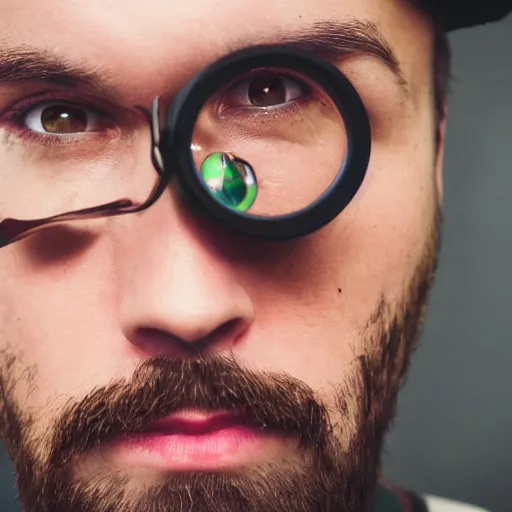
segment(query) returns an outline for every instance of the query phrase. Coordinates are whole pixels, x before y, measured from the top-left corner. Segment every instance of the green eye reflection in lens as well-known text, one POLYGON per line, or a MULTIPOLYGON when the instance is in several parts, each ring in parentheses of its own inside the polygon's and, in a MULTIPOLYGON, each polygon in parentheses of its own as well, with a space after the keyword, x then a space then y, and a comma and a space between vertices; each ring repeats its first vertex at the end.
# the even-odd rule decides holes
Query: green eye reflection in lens
POLYGON ((240 212, 245 212, 253 205, 258 193, 258 187, 255 174, 251 166, 245 161, 236 157, 231 153, 222 152, 218 152, 210 155, 206 158, 201 166, 201 175, 211 194, 214 197, 223 205, 240 212))

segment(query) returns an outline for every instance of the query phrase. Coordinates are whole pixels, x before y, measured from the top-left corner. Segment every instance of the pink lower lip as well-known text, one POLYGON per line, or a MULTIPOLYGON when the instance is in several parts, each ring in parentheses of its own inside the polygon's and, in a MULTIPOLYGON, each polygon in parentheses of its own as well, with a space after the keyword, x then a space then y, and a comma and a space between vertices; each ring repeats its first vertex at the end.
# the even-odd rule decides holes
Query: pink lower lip
POLYGON ((222 422, 216 421, 212 423, 204 422, 193 421, 189 425, 181 420, 176 423, 180 428, 170 428, 171 423, 167 424, 169 430, 160 429, 117 439, 113 444, 114 451, 124 465, 146 466, 155 467, 166 470, 183 471, 212 470, 242 466, 261 451, 266 435, 259 429, 231 421, 222 422))

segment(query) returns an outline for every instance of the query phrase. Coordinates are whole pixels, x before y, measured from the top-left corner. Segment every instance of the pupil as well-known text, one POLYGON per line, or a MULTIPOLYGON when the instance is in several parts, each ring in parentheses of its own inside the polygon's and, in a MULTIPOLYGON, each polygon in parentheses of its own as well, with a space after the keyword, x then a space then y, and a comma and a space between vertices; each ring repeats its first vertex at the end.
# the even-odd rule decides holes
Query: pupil
POLYGON ((86 131, 88 122, 86 112, 81 108, 68 105, 55 105, 47 108, 42 112, 41 121, 43 127, 46 132, 56 134, 65 134, 82 132, 86 131))
POLYGON ((248 92, 249 100, 253 106, 262 107, 279 105, 286 102, 286 92, 284 84, 280 77, 273 75, 275 76, 267 76, 256 78, 251 81, 248 92))

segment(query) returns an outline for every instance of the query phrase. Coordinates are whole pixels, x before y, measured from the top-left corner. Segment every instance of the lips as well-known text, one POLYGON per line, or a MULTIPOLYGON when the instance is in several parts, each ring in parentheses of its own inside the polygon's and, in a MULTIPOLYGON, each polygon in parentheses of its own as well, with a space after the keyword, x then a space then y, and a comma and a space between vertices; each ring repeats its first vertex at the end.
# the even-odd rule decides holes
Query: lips
POLYGON ((268 449, 274 450, 281 445, 283 439, 263 431, 242 414, 230 411, 220 411, 213 413, 198 411, 181 411, 153 423, 145 430, 137 434, 119 437, 110 444, 108 448, 116 464, 124 468, 150 467, 158 470, 169 471, 208 471, 246 466, 252 462, 265 460, 268 449))
POLYGON ((195 411, 183 411, 160 420, 150 425, 145 433, 153 433, 171 435, 175 434, 188 435, 202 435, 218 431, 232 427, 243 426, 250 426, 250 422, 239 413, 229 412, 206 413, 195 411))

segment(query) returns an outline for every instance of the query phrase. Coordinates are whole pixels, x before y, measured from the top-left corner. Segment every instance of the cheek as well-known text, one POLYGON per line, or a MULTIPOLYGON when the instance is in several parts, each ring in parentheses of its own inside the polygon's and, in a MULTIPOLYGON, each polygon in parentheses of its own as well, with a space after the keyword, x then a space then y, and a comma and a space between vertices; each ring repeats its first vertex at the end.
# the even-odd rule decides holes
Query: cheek
POLYGON ((345 238, 345 249, 338 247, 347 264, 341 267, 347 283, 351 283, 352 298, 358 297, 357 302, 363 315, 358 315, 358 322, 368 320, 368 305, 375 305, 380 295, 391 304, 402 298, 405 290, 424 255, 427 245, 430 241, 437 213, 438 198, 436 194, 434 132, 429 104, 403 116, 398 123, 399 127, 386 130, 385 124, 381 128, 381 134, 375 137, 370 164, 363 185, 348 209, 340 217, 335 229, 343 233, 345 238))
POLYGON ((116 300, 112 294, 116 287, 108 285, 115 281, 115 275, 109 265, 112 260, 106 242, 84 247, 61 265, 56 260, 42 262, 30 257, 27 244, 21 242, 1 251, 0 258, 0 280, 5 284, 0 291, 0 350, 4 350, 17 361, 14 370, 16 376, 14 389, 16 402, 23 404, 24 409, 40 417, 41 424, 46 424, 53 416, 51 411, 70 396, 78 396, 108 378, 101 369, 103 362, 110 362, 112 358, 109 343, 114 343, 119 336, 113 306, 116 300))
POLYGON ((251 334, 254 343, 248 342, 243 349, 246 360, 259 362, 273 371, 287 371, 328 396, 332 391, 332 385, 342 381, 368 342, 362 333, 384 298, 394 314, 423 256, 430 239, 436 213, 436 200, 434 182, 434 155, 428 130, 420 129, 422 120, 417 118, 417 126, 410 125, 409 135, 375 143, 367 176, 359 192, 349 206, 335 221, 319 232, 296 243, 288 256, 258 274, 258 280, 251 284, 258 318, 251 334))

